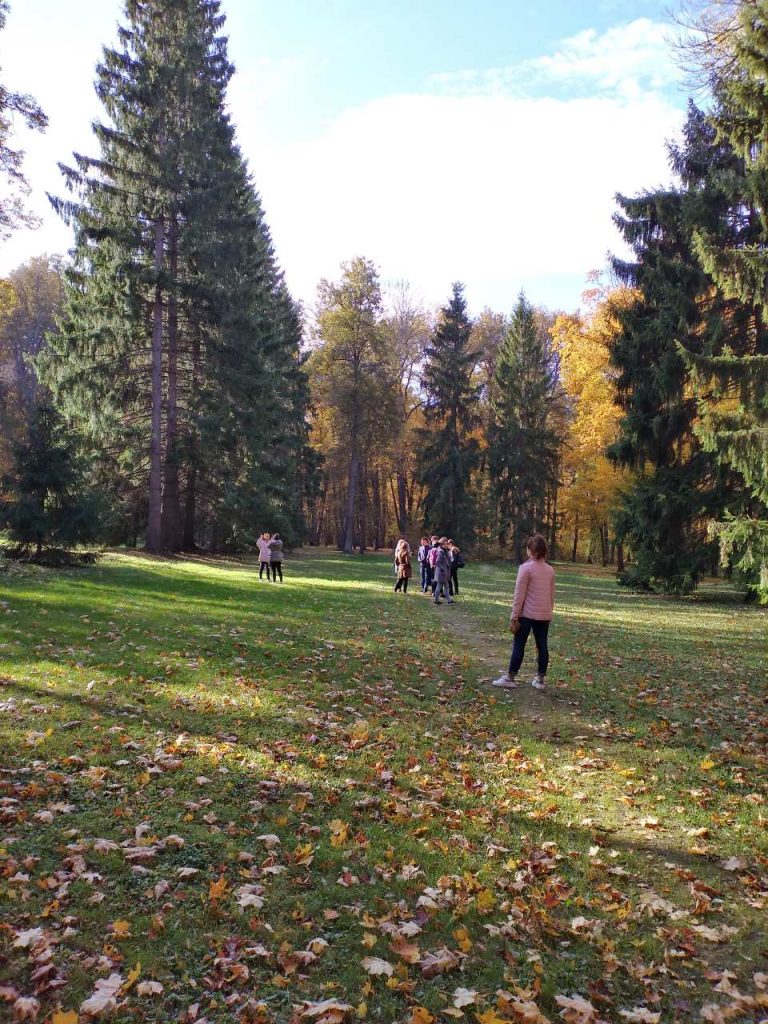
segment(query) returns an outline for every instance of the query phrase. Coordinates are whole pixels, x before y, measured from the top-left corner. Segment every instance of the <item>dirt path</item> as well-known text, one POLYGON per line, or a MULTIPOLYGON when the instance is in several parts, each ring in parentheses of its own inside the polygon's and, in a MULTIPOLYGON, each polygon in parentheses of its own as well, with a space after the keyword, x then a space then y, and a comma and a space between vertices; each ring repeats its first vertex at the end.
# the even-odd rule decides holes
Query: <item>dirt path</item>
POLYGON ((458 600, 441 617, 444 628, 461 640, 462 649, 469 657, 478 674, 476 681, 479 692, 510 705, 519 719, 539 727, 532 730, 538 739, 563 742, 572 742, 587 738, 588 724, 580 717, 578 703, 569 692, 558 687, 556 683, 543 692, 533 688, 530 683, 534 673, 530 666, 530 655, 535 648, 532 635, 526 650, 526 659, 518 687, 513 690, 492 687, 491 683, 504 671, 509 661, 512 637, 478 632, 478 625, 466 603, 458 600))

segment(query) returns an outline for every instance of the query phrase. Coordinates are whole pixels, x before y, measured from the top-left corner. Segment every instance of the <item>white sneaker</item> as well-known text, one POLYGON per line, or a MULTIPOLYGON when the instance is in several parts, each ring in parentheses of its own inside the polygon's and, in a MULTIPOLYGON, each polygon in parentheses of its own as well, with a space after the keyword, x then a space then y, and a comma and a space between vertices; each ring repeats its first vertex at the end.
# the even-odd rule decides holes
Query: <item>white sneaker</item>
POLYGON ((492 685, 495 687, 512 689, 517 687, 517 683, 516 678, 505 673, 497 679, 493 681, 492 685))
POLYGON ((537 675, 531 682, 532 687, 536 688, 538 690, 546 690, 546 684, 545 680, 541 677, 537 675))

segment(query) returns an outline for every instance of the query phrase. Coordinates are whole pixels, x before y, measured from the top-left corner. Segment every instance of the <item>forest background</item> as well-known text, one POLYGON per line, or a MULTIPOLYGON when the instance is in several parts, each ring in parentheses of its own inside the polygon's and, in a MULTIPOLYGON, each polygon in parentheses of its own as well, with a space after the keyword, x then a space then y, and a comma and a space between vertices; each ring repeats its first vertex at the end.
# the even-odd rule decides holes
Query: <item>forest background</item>
MULTIPOLYGON (((768 339, 766 331, 764 179, 766 103, 759 86, 768 64, 768 3, 724 2, 699 15, 685 55, 708 90, 704 111, 691 103, 682 137, 668 147, 676 185, 618 198, 617 224, 632 254, 596 276, 579 313, 550 312, 520 291, 510 313, 490 309, 470 318, 463 283, 454 283, 439 311, 418 301, 418 282, 383 285, 374 260, 352 255, 334 280, 321 280, 314 309, 302 309, 287 291, 266 219, 225 104, 232 74, 219 4, 213 0, 127 3, 117 46, 105 49, 96 80, 104 118, 94 127, 93 155, 77 154, 62 167, 64 186, 53 205, 75 231, 76 245, 67 260, 42 256, 22 264, 4 281, 0 298, 0 506, 12 553, 25 556, 92 543, 142 545, 152 552, 250 548, 261 529, 279 529, 291 543, 334 544, 347 551, 390 546, 396 537, 434 529, 477 555, 521 558, 527 534, 543 531, 557 556, 615 564, 624 582, 686 594, 721 562, 754 595, 765 595, 768 579, 768 339)), ((14 140, 14 116, 43 131, 46 116, 32 98, 3 89, 0 113, 2 168, 10 188, 3 199, 2 227, 6 235, 28 222, 22 156, 14 140)), ((0 27, 4 27, 9 5, 0 1, 0 27)))

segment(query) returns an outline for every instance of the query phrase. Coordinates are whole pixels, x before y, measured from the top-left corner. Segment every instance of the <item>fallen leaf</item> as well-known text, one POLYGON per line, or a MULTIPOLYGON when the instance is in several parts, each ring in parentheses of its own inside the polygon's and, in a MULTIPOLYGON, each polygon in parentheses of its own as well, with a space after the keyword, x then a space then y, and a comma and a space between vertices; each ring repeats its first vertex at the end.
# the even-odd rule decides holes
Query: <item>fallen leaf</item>
POLYGON ((384 959, 377 957, 365 957, 362 961, 362 965, 365 971, 374 976, 386 975, 388 978, 392 975, 394 971, 393 965, 384 959))
POLYGON ((568 1024, 591 1024, 597 1020, 598 1012, 591 1002, 578 995, 568 997, 557 995, 554 1001, 561 1007, 560 1014, 568 1024))
POLYGON ((623 1010, 619 1011, 619 1015, 631 1024, 659 1024, 661 1017, 661 1013, 649 1011, 646 1007, 637 1007, 632 1010, 623 1010))
MULTIPOLYGON (((136 994, 142 997, 161 994, 165 987, 160 983, 156 981, 145 981, 138 984, 136 988, 136 994)), ((76 1020, 73 1024, 77 1024, 76 1020)))
POLYGON ((93 994, 80 1005, 80 1012, 91 1016, 102 1016, 117 1009, 117 995, 125 981, 120 974, 114 973, 107 978, 97 980, 93 994))
POLYGON ((466 1006, 473 1005, 476 1001, 478 991, 460 987, 454 991, 453 1000, 453 1005, 457 1008, 461 1008, 466 1006))

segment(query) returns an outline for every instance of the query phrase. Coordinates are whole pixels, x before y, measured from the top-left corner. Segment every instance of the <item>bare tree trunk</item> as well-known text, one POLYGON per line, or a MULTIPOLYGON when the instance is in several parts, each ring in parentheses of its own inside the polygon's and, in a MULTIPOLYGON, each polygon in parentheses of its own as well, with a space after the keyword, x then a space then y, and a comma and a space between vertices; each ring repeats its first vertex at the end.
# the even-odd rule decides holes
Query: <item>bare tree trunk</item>
POLYGON ((368 525, 368 476, 367 467, 363 467, 362 487, 360 491, 359 526, 359 548, 360 554, 364 554, 367 546, 368 536, 367 537, 368 525))
POLYGON ((182 543, 184 551, 193 551, 196 547, 195 532, 196 500, 197 468, 193 463, 189 472, 185 494, 182 543))
POLYGON ((574 518, 574 526, 573 541, 571 557, 571 561, 575 563, 577 558, 577 554, 579 535, 579 517, 577 511, 574 518))
POLYGON ((150 450, 149 507, 145 549, 151 552, 160 552, 162 547, 162 397, 163 290, 160 275, 163 267, 164 245, 164 222, 162 216, 155 221, 154 269, 157 278, 153 306, 153 325, 151 355, 151 427, 150 450))
POLYGON ((617 574, 625 572, 624 551, 623 543, 618 542, 617 547, 617 574))
MULTIPOLYGON (((197 480, 198 475, 199 441, 197 434, 193 434, 190 443, 190 464, 185 495, 183 531, 182 541, 184 550, 195 550, 196 545, 197 480)), ((198 399, 200 367, 200 338, 199 325, 195 324, 192 339, 192 358, 191 397, 192 403, 196 404, 198 399)))
POLYGON ((342 548, 345 553, 352 554, 354 546, 354 536, 356 505, 360 468, 360 456, 357 444, 353 442, 353 446, 350 463, 348 482, 348 489, 343 530, 343 539, 342 548))
POLYGON ((397 519, 399 531, 403 536, 407 535, 409 525, 408 506, 408 496, 407 479, 405 471, 400 467, 397 472, 397 519))
POLYGON ((382 512, 381 493, 380 476, 378 468, 373 474, 371 479, 372 489, 372 496, 374 519, 373 549, 377 552, 381 546, 382 538, 382 512))
POLYGON ((555 487, 552 504, 551 517, 551 552, 550 556, 551 560, 555 560, 557 556, 557 519, 558 489, 559 488, 555 487))
POLYGON ((168 237, 169 257, 169 267, 171 282, 168 299, 168 344, 167 357, 168 381, 165 457, 162 520, 163 549, 173 552, 181 551, 182 544, 182 530, 179 477, 178 418, 178 301, 176 283, 178 264, 178 234, 176 221, 172 218, 169 223, 168 237))

